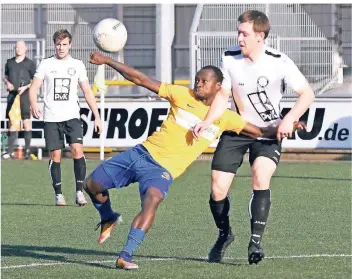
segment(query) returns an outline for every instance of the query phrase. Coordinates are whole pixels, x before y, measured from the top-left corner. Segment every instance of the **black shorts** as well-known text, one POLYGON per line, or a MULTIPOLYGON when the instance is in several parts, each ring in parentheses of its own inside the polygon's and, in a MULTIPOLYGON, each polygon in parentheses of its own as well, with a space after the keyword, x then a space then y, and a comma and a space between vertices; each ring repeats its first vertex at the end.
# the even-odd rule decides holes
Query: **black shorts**
POLYGON ((80 119, 74 118, 76 119, 71 119, 66 121, 60 122, 44 122, 44 133, 46 148, 49 151, 57 150, 61 149, 65 147, 65 137, 68 144, 78 143, 83 144, 83 125, 80 119))
MULTIPOLYGON (((20 96, 20 100, 21 118, 22 120, 29 119, 31 118, 30 110, 29 91, 28 89, 21 95, 20 96)), ((11 92, 8 94, 7 101, 6 118, 9 119, 9 113, 11 109, 17 95, 17 93, 11 93, 11 92)))
POLYGON ((243 156, 249 148, 249 161, 252 166, 254 160, 260 156, 266 157, 278 164, 280 160, 281 150, 281 143, 276 140, 257 140, 243 135, 239 135, 233 132, 229 132, 225 131, 221 136, 212 161, 212 170, 215 170, 232 173, 236 173, 238 168, 240 167, 243 161, 243 156))

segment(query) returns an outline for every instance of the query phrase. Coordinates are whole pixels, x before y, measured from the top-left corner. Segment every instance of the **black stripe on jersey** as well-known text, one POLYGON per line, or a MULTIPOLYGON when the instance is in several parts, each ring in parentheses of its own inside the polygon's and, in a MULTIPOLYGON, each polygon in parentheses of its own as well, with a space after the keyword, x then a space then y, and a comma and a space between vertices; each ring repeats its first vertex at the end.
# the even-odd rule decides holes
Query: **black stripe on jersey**
POLYGON ((56 55, 52 55, 48 57, 43 58, 45 59, 48 59, 54 57, 56 55))
POLYGON ((284 79, 282 79, 281 82, 281 92, 282 94, 285 93, 286 89, 286 84, 284 79))
POLYGON ((266 49, 265 54, 270 55, 276 58, 280 58, 281 56, 281 54, 275 54, 267 50, 266 49))
POLYGON ((280 113, 279 118, 282 120, 284 117, 281 112, 281 106, 279 102, 279 111, 280 113))
POLYGON ((225 51, 225 56, 236 56, 241 54, 241 51, 239 50, 237 51, 225 51))

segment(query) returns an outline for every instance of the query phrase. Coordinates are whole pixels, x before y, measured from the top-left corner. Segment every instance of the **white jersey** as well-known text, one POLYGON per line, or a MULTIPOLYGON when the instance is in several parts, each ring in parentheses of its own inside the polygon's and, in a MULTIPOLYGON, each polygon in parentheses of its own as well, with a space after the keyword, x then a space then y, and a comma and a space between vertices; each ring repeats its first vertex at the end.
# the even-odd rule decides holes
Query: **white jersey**
POLYGON ((54 56, 43 60, 38 67, 34 76, 43 80, 44 82, 43 88, 44 98, 44 122, 61 122, 76 118, 80 118, 80 110, 78 94, 78 87, 79 83, 88 80, 86 68, 81 60, 75 59, 70 56, 66 59, 58 59, 54 56))
POLYGON ((221 87, 232 90, 232 94, 234 102, 232 105, 232 109, 237 111, 245 120, 260 127, 265 127, 277 124, 280 120, 280 103, 283 93, 288 85, 296 91, 302 89, 306 82, 305 78, 297 67, 288 56, 265 45, 263 51, 254 62, 243 57, 239 46, 234 46, 223 53, 221 69, 224 75, 224 81, 221 87))

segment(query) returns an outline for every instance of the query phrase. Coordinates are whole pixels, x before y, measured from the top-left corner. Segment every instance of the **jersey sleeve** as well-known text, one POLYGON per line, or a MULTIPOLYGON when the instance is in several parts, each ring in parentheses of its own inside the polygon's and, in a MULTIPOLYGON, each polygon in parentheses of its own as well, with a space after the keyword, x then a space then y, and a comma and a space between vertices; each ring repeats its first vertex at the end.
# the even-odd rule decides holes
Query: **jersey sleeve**
POLYGON ((85 66, 83 62, 81 60, 80 63, 81 61, 80 66, 80 70, 78 80, 79 82, 83 82, 88 80, 87 71, 85 66))
POLYGON ((41 62, 37 68, 35 72, 34 77, 40 78, 42 80, 44 79, 46 71, 46 60, 45 60, 41 61, 41 62))
POLYGON ((29 71, 31 79, 33 79, 34 76, 36 72, 36 64, 35 62, 31 60, 30 65, 29 71))
POLYGON ((243 130, 247 123, 238 113, 228 110, 226 110, 223 116, 225 120, 226 125, 225 126, 225 130, 229 131, 233 131, 237 133, 238 134, 243 130))
POLYGON ((226 89, 231 90, 232 86, 232 84, 230 76, 228 71, 228 67, 227 62, 228 62, 226 58, 225 54, 224 52, 221 58, 220 67, 220 68, 223 74, 224 79, 223 80, 222 84, 222 88, 226 89))
POLYGON ((285 55, 282 59, 282 70, 284 74, 284 80, 293 90, 297 91, 303 88, 307 81, 303 74, 301 72, 291 59, 285 55))
POLYGON ((5 70, 4 75, 8 77, 9 75, 9 69, 8 65, 8 61, 7 59, 5 66, 5 70))
POLYGON ((178 100, 185 99, 186 96, 190 97, 190 89, 186 87, 182 86, 164 83, 161 83, 160 88, 158 94, 160 97, 166 99, 172 103, 176 102, 178 100))

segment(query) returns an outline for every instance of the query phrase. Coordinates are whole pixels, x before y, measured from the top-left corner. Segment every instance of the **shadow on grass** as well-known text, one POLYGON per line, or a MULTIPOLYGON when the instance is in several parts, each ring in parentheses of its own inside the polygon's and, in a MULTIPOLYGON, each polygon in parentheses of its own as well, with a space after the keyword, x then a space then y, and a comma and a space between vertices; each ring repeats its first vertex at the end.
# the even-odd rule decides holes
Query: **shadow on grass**
POLYGON ((228 265, 239 266, 248 265, 242 262, 229 262, 213 263, 209 263, 207 259, 205 258, 189 257, 169 256, 162 256, 142 255, 135 255, 136 258, 143 258, 147 260, 149 259, 152 261, 158 261, 156 260, 165 261, 169 261, 167 260, 173 261, 171 260, 178 261, 185 261, 202 262, 216 265, 217 264, 228 265))
POLYGON ((3 202, 2 201, 1 206, 30 206, 47 207, 63 208, 68 207, 80 207, 76 205, 71 204, 73 205, 68 204, 65 206, 56 206, 53 204, 43 204, 25 203, 15 203, 17 202, 11 203, 7 202, 3 202))
MULTIPOLYGON (((18 245, 12 245, 4 244, 1 246, 2 258, 9 257, 19 257, 30 258, 38 260, 45 260, 67 264, 78 264, 90 266, 99 267, 106 269, 115 269, 113 261, 118 257, 118 253, 107 252, 103 251, 78 249, 66 247, 44 247, 40 246, 18 245), (91 261, 76 260, 69 257, 74 255, 99 256, 111 257, 111 260, 91 261), (49 253, 54 253, 59 255, 47 254, 49 253)), ((200 262, 207 263, 206 258, 171 256, 143 255, 135 255, 136 260, 141 259, 146 262, 151 261, 181 261, 200 262)), ((248 264, 237 262, 224 262, 219 264, 237 266, 247 265, 248 264)), ((213 262, 208 264, 214 264, 213 262)))
MULTIPOLYGON (((296 179, 318 180, 331 181, 351 181, 351 177, 347 178, 339 178, 323 177, 319 177, 301 176, 293 176, 279 175, 275 175, 271 177, 273 178, 271 179, 281 179, 279 178, 296 179)), ((238 178, 236 179, 243 178, 252 178, 252 176, 250 175, 240 175, 240 174, 236 176, 238 178)), ((208 173, 207 175, 204 176, 208 176, 208 173)))
POLYGON ((79 264, 98 267, 110 269, 115 269, 110 263, 105 264, 103 263, 86 261, 69 258, 66 256, 81 255, 104 256, 117 257, 117 253, 106 252, 104 251, 90 250, 78 249, 66 247, 44 247, 40 246, 18 245, 12 245, 2 244, 1 247, 2 258, 7 257, 19 257, 30 258, 40 260, 46 260, 63 263, 79 264), (51 255, 47 253, 51 253, 62 254, 60 255, 51 255))

